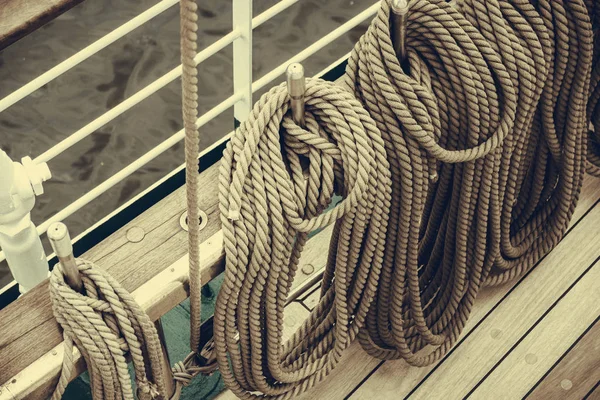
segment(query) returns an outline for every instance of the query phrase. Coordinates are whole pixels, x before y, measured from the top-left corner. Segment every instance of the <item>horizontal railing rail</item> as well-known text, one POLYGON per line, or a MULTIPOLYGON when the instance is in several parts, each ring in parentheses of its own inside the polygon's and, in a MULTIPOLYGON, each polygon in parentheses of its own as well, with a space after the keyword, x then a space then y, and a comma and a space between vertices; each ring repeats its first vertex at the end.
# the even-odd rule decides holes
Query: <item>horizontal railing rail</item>
MULTIPOLYGON (((176 4, 179 0, 163 0, 88 46, 17 90, 0 100, 0 113, 109 45, 176 4)), ((48 162, 97 130, 127 111, 181 76, 181 64, 165 74, 75 132, 36 158, 34 162, 48 162)), ((52 223, 62 221, 72 215, 176 144, 185 137, 183 128, 168 138, 42 223, 37 228, 38 235, 43 235, 52 223)), ((251 84, 251 92, 256 93, 284 73, 285 69, 290 63, 303 61, 374 15, 379 7, 377 2, 290 58, 251 84)), ((197 53, 194 61, 198 65, 242 37, 243 33, 238 27, 234 26, 231 32, 197 53)), ((243 100, 249 100, 243 92, 237 91, 198 118, 196 124, 199 128, 243 100)), ((299 1, 297 0, 282 0, 253 19, 251 26, 253 30, 299 1)), ((4 252, 0 252, 0 262, 5 260, 4 252)), ((231 133, 219 141, 227 140, 231 133)))

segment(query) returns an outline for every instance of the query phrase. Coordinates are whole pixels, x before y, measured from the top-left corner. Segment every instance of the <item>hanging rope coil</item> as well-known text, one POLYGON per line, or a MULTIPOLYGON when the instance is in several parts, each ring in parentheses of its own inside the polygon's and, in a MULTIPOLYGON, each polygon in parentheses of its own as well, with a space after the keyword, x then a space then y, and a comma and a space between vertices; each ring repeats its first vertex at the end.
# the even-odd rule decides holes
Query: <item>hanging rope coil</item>
POLYGON ((385 233, 390 206, 390 174, 380 133, 372 120, 350 93, 331 83, 310 78, 306 83, 306 128, 299 127, 292 120, 287 89, 284 85, 273 88, 257 102, 250 116, 235 133, 228 145, 221 162, 219 192, 226 256, 226 273, 215 307, 214 338, 219 369, 226 384, 238 397, 246 399, 264 397, 252 392, 259 392, 271 398, 290 398, 323 379, 336 364, 363 324, 377 285, 379 271, 384 260, 385 233), (282 340, 283 310, 308 233, 336 222, 323 284, 321 301, 302 326, 285 344, 282 340), (321 213, 331 202, 335 187, 344 199, 331 210, 321 213), (308 163, 306 178, 302 165, 308 163))
POLYGON ((134 392, 125 356, 128 351, 131 356, 137 389, 137 397, 143 400, 166 398, 164 378, 161 369, 162 355, 160 342, 154 325, 128 292, 104 270, 87 261, 78 260, 78 267, 84 284, 85 294, 78 293, 67 284, 60 263, 55 266, 50 279, 50 293, 55 317, 63 329, 65 347, 63 367, 57 388, 52 396, 53 400, 61 398, 73 372, 73 345, 76 345, 84 358, 89 372, 93 399, 134 399, 134 392))
MULTIPOLYGON (((502 283, 520 276, 527 271, 559 243, 567 229, 579 198, 585 167, 586 139, 586 103, 588 95, 592 49, 590 22, 583 1, 538 1, 539 17, 531 16, 537 21, 541 18, 546 28, 547 36, 539 34, 548 67, 547 75, 540 68, 532 70, 541 78, 535 87, 537 92, 541 87, 542 93, 533 121, 529 116, 517 131, 515 147, 506 147, 502 163, 507 165, 505 184, 501 188, 503 212, 501 230, 502 252, 487 283, 492 285, 502 283)), ((532 110, 531 106, 534 102, 521 101, 520 108, 532 110)), ((537 32, 543 32, 538 21, 536 25, 532 25, 537 32)), ((477 12, 472 8, 468 18, 474 19, 477 12)), ((522 76, 523 69, 518 63, 515 70, 522 76)), ((527 7, 527 2, 520 1, 522 8, 527 7)), ((521 83, 523 89, 527 84, 521 83)))
POLYGON ((482 284, 499 284, 523 274, 558 243, 566 230, 579 195, 583 174, 585 100, 589 79, 590 49, 589 22, 582 2, 574 1, 564 5, 558 2, 538 1, 538 10, 527 0, 497 1, 458 1, 460 13, 445 1, 410 1, 407 38, 409 72, 405 72, 394 53, 390 32, 390 3, 384 0, 380 12, 351 54, 345 82, 376 120, 384 138, 394 180, 392 208, 400 211, 390 222, 390 234, 400 239, 388 241, 395 249, 394 268, 382 271, 376 307, 372 308, 360 342, 369 353, 380 358, 404 358, 411 364, 421 366, 433 363, 450 349, 462 330, 482 284), (414 133, 428 132, 428 136, 447 148, 446 153, 436 150, 414 133), (554 35, 553 20, 568 21, 568 25, 557 23, 560 34, 554 35), (418 353, 428 344, 437 347, 429 354, 418 353), (447 157, 453 153, 463 157, 447 157))
POLYGON ((516 87, 500 56, 475 28, 446 1, 411 1, 407 24, 408 73, 404 71, 396 56, 390 34, 390 4, 386 0, 366 33, 355 47, 348 64, 345 82, 377 122, 384 139, 393 179, 392 210, 387 238, 387 253, 394 262, 382 271, 377 299, 370 311, 366 329, 359 337, 367 353, 383 359, 404 357, 411 365, 428 365, 441 357, 454 344, 466 322, 475 299, 499 251, 497 239, 488 228, 490 222, 498 219, 499 157, 505 142, 512 138, 517 105, 516 87), (431 354, 416 354, 427 345, 437 346, 431 354), (423 142, 421 135, 426 135, 433 144, 423 142))

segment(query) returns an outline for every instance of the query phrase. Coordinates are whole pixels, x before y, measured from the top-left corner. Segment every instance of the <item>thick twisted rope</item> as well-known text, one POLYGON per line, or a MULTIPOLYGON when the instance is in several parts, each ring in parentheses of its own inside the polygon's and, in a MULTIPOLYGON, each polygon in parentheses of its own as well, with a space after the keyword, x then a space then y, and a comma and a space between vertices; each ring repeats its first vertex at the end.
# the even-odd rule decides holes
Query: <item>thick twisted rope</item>
POLYGON ((197 52, 197 5, 195 0, 180 0, 180 36, 182 71, 182 106, 185 135, 186 189, 188 220, 188 240, 190 295, 190 344, 192 352, 200 352, 201 304, 201 291, 202 285, 201 280, 199 247, 200 243, 199 234, 198 174, 199 134, 196 124, 198 116, 198 84, 196 64, 194 58, 197 52))
POLYGON ((523 274, 559 242, 567 228, 581 188, 584 160, 585 105, 591 53, 590 29, 583 1, 538 1, 537 8, 525 0, 458 1, 459 12, 442 0, 415 0, 410 2, 407 43, 409 71, 404 71, 395 56, 390 36, 390 6, 387 0, 367 32, 357 44, 348 65, 346 82, 377 122, 385 141, 393 179, 392 210, 388 246, 395 259, 392 269, 382 271, 376 306, 372 308, 360 342, 370 354, 380 358, 404 358, 413 365, 428 365, 442 357, 459 337, 482 284, 498 284, 523 274), (435 346, 430 353, 417 353, 427 345, 435 346))
MULTIPOLYGON (((305 132, 284 117, 287 107, 284 88, 275 88, 255 106, 252 118, 238 131, 225 153, 221 171, 220 196, 227 261, 227 276, 217 304, 215 338, 219 364, 226 383, 241 398, 265 396, 287 398, 310 387, 328 373, 331 359, 354 336, 337 337, 339 322, 327 326, 338 306, 354 315, 352 328, 362 328, 359 338, 366 351, 380 359, 403 358, 413 365, 426 366, 441 358, 458 339, 481 288, 521 276, 562 239, 576 205, 583 178, 586 148, 586 109, 592 52, 591 25, 584 1, 466 0, 457 2, 457 9, 442 0, 412 0, 409 5, 406 71, 397 58, 390 38, 390 0, 384 0, 380 11, 351 54, 344 83, 372 116, 382 137, 391 174, 391 201, 386 229, 383 260, 371 259, 370 272, 380 273, 377 294, 365 320, 339 293, 354 293, 358 279, 346 280, 347 272, 340 276, 339 246, 361 243, 341 234, 341 222, 334 233, 320 304, 289 344, 281 345, 281 313, 297 262, 296 249, 304 244, 302 233, 321 226, 317 221, 331 221, 340 214, 317 214, 329 198, 331 172, 325 173, 325 145, 316 140, 319 127, 307 124, 315 139, 299 141, 295 132, 305 132), (299 154, 310 156, 309 176, 321 179, 305 190, 299 154), (316 201, 325 194, 325 203, 316 201)), ((345 267, 351 269, 362 255, 359 251, 345 267)), ((356 217, 372 224, 372 217, 358 213, 356 217)))
POLYGON ((503 144, 512 136, 517 105, 516 88, 501 58, 484 38, 460 13, 443 1, 411 1, 407 27, 408 73, 403 70, 395 54, 390 37, 390 4, 384 1, 381 9, 368 31, 357 44, 350 58, 345 82, 374 118, 383 134, 393 176, 392 207, 386 253, 394 261, 382 272, 377 299, 370 311, 367 327, 359 337, 368 354, 385 359, 402 357, 413 365, 428 365, 441 357, 456 341, 467 320, 476 296, 498 252, 498 244, 488 226, 498 215, 497 203, 492 202, 498 191, 499 157, 503 144), (416 354, 427 345, 435 346, 433 352, 416 354))
MULTIPOLYGON (((262 97, 227 147, 222 161, 219 187, 226 256, 226 273, 215 311, 214 341, 219 368, 226 384, 241 398, 291 398, 318 383, 335 367, 344 351, 357 336, 368 353, 381 359, 403 358, 413 365, 426 366, 441 358, 454 345, 467 321, 478 292, 485 285, 500 284, 524 274, 562 239, 576 206, 586 165, 589 172, 600 176, 600 89, 599 44, 591 35, 600 20, 597 4, 591 0, 458 0, 455 8, 443 0, 412 0, 407 24, 407 62, 398 61, 390 37, 390 3, 384 0, 379 13, 352 53, 344 82, 346 90, 320 80, 307 81, 306 127, 299 127, 290 119, 288 91, 281 85, 262 97), (308 233, 336 222, 318 306, 288 342, 282 339, 283 310, 308 233), (334 191, 345 199, 327 213, 334 191)), ((73 344, 81 350, 91 374, 94 398, 134 398, 124 354, 131 352, 140 398, 164 397, 164 384, 160 369, 160 344, 153 325, 118 283, 88 262, 79 262, 87 295, 76 293, 66 285, 59 265, 51 277, 51 294, 56 317, 64 329, 66 350, 61 377, 53 399, 62 395, 73 369, 73 344)), ((197 128, 196 5, 193 0, 181 0, 181 40, 189 231, 192 354, 173 368, 179 391, 197 374, 211 371, 211 366, 198 366, 200 347, 200 289, 197 178, 199 136, 197 128)))
POLYGON ((337 363, 362 326, 375 292, 384 254, 385 235, 390 204, 390 174, 380 133, 372 120, 351 94, 336 85, 317 79, 308 79, 306 87, 306 128, 299 127, 292 120, 287 89, 284 85, 273 88, 257 102, 247 121, 243 122, 227 146, 221 163, 219 193, 226 254, 225 278, 217 299, 214 323, 214 339, 219 369, 226 384, 239 398, 291 398, 322 380, 337 363), (284 307, 308 233, 334 222, 336 226, 329 254, 320 303, 290 340, 283 343, 282 334, 284 307), (334 189, 345 198, 331 210, 321 213, 331 203, 334 189), (307 163, 307 177, 302 166, 307 163))
POLYGON ((50 293, 55 317, 63 329, 65 348, 63 366, 58 385, 52 396, 53 400, 61 399, 71 377, 73 370, 73 345, 77 346, 84 358, 90 374, 90 381, 93 398, 97 400, 106 399, 135 399, 125 354, 130 353, 137 389, 137 398, 144 400, 166 398, 165 383, 161 368, 162 356, 161 345, 154 325, 128 292, 104 270, 84 260, 77 260, 78 266, 84 284, 85 294, 78 293, 67 285, 60 263, 54 268, 50 280, 50 293))

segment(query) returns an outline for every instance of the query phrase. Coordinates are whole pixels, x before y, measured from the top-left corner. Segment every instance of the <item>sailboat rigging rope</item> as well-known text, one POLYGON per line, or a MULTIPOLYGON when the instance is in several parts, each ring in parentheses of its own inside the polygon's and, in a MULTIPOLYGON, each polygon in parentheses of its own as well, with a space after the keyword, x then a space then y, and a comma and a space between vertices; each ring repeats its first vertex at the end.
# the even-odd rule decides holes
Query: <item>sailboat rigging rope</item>
POLYGON ((193 352, 200 353, 201 303, 201 280, 199 247, 200 243, 199 234, 200 230, 199 219, 198 186, 198 170, 199 134, 196 122, 198 115, 198 86, 197 69, 194 59, 197 52, 197 5, 195 0, 180 0, 180 29, 182 73, 182 108, 185 133, 186 193, 188 220, 188 240, 190 295, 190 345, 193 352))

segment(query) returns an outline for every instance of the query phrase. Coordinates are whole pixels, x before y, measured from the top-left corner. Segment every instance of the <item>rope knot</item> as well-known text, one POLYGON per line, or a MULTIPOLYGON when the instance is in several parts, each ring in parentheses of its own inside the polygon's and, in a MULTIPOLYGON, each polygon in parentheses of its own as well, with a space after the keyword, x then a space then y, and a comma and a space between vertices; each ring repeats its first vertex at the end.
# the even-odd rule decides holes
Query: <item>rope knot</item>
POLYGON ((137 383, 137 392, 139 400, 151 400, 161 398, 161 394, 157 387, 153 384, 147 380, 144 380, 137 383))
POLYGON ((186 387, 188 386, 194 377, 201 374, 207 376, 211 376, 218 368, 213 349, 211 345, 212 341, 210 341, 203 349, 200 355, 195 352, 192 352, 182 361, 177 362, 172 369, 174 380, 180 385, 186 387))

